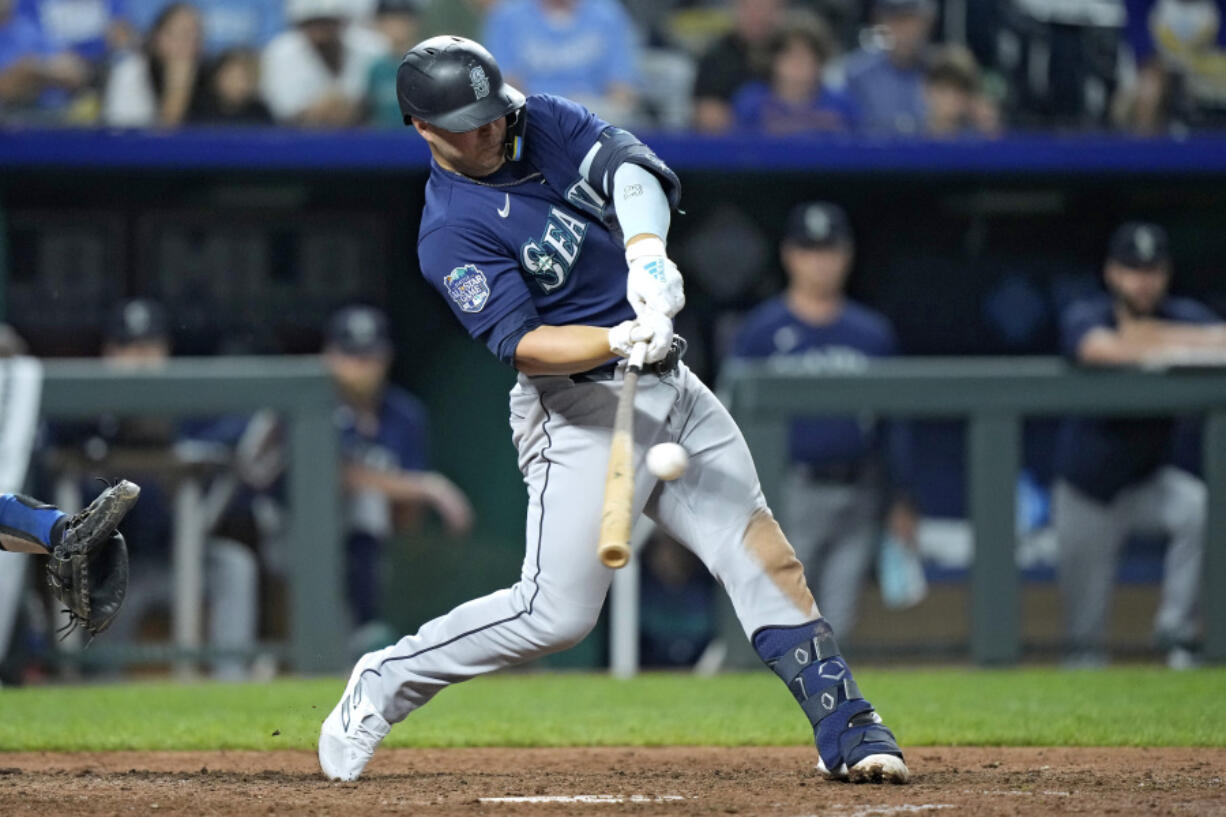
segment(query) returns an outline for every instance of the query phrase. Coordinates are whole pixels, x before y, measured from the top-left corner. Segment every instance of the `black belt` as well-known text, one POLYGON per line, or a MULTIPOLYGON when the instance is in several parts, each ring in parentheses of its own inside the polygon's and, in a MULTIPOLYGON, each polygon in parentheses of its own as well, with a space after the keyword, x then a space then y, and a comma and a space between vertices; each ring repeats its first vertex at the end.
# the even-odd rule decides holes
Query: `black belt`
MULTIPOLYGON (((671 347, 667 355, 659 361, 645 366, 644 371, 661 377, 670 375, 675 372, 688 347, 688 343, 682 336, 674 334, 671 347)), ((600 382, 614 379, 616 375, 620 361, 615 361, 587 371, 568 375, 574 383, 600 382)))

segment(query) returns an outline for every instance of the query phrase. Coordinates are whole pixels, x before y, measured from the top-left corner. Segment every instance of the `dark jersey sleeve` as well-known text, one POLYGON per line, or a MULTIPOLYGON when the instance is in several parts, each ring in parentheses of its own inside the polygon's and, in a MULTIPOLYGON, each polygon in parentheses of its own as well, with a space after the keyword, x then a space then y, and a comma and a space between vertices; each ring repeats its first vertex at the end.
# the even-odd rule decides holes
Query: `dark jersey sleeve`
POLYGON ((1165 317, 1171 320, 1179 322, 1203 325, 1212 325, 1222 323, 1222 318, 1207 306, 1189 298, 1172 298, 1164 306, 1165 317))
POLYGON ((1112 328, 1114 324, 1110 301, 1105 298, 1072 303, 1064 312, 1061 319, 1060 336, 1061 353, 1071 361, 1078 362, 1078 351, 1082 341, 1092 331, 1099 328, 1112 328))
POLYGON ((419 259, 424 277, 438 290, 453 312, 472 337, 481 339, 504 317, 530 301, 530 293, 521 275, 513 253, 508 252, 492 235, 468 224, 442 227, 423 236, 419 242, 419 259))

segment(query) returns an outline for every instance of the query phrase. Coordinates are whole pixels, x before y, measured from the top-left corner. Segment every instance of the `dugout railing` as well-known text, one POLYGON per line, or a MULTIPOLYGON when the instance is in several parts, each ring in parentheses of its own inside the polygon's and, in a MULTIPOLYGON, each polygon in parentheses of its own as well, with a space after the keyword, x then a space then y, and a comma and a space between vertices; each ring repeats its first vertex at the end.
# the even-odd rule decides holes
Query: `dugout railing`
MULTIPOLYGON (((67 359, 46 361, 41 410, 46 419, 90 419, 102 413, 163 416, 169 418, 197 418, 231 413, 248 414, 267 408, 283 417, 288 458, 285 476, 289 595, 289 643, 260 645, 259 649, 286 660, 296 673, 335 672, 345 665, 345 611, 342 601, 342 566, 340 544, 339 447, 333 420, 336 392, 318 357, 304 357, 180 358, 155 369, 136 369, 107 365, 97 360, 67 359)), ((88 649, 91 662, 120 664, 153 659, 188 662, 211 657, 201 642, 197 609, 191 625, 180 631, 173 646, 151 650, 133 650, 106 644, 103 638, 88 649)), ((199 604, 201 565, 175 565, 176 592, 199 604)), ((201 559, 200 548, 190 548, 187 559, 201 559)))
MULTIPOLYGON (((720 392, 741 427, 753 453, 768 502, 780 503, 787 460, 787 435, 790 418, 800 415, 844 415, 965 419, 968 510, 975 545, 970 577, 970 651, 975 662, 986 665, 1014 664, 1021 656, 1021 576, 1015 562, 1016 485, 1021 465, 1022 425, 1024 418, 1067 415, 1120 416, 1203 414, 1203 472, 1209 495, 1202 602, 1206 659, 1219 662, 1226 658, 1226 562, 1226 368, 1080 370, 1056 358, 917 358, 875 361, 849 368, 825 369, 808 365, 803 359, 783 359, 773 362, 733 361, 724 367, 720 392)), ((744 641, 735 621, 725 623, 729 644, 744 641)))

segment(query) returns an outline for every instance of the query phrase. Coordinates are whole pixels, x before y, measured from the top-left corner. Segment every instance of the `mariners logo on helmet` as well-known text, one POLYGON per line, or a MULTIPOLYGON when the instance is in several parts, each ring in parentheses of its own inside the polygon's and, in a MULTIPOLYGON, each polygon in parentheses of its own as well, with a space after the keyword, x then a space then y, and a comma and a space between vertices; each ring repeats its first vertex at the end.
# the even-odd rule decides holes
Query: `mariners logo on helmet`
POLYGON ((469 78, 476 100, 480 100, 488 96, 490 92, 490 84, 484 68, 479 65, 472 67, 469 73, 469 78))

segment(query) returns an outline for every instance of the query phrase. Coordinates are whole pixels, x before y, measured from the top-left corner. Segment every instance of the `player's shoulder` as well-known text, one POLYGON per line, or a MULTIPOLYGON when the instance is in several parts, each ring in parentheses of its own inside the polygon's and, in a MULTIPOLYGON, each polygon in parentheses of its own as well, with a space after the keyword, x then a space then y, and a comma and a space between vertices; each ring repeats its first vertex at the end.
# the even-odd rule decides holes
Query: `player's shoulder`
POLYGON ((890 320, 882 313, 863 303, 849 299, 844 302, 843 318, 850 325, 859 330, 879 337, 892 338, 894 334, 893 326, 890 320))
POLYGON ((537 93, 526 96, 525 105, 528 116, 528 127, 532 128, 534 124, 541 124, 542 120, 546 122, 562 120, 569 118, 581 118, 590 115, 588 109, 576 102, 567 98, 547 93, 537 93))
POLYGON ((1163 303, 1160 310, 1164 318, 1180 322, 1199 323, 1214 323, 1221 322, 1221 317, 1206 305, 1194 299, 1180 296, 1169 296, 1163 303))
POLYGON ((791 315, 786 305, 783 295, 777 295, 766 300, 756 306, 747 313, 742 324, 741 332, 742 336, 751 336, 766 331, 772 331, 780 325, 791 321, 791 315))
POLYGON ((1112 299, 1107 293, 1098 293, 1074 300, 1065 307, 1062 313, 1062 320, 1067 324, 1100 323, 1105 326, 1114 322, 1114 304, 1112 299))
POLYGON ((495 190, 466 182, 458 177, 433 165, 426 187, 425 204, 423 210, 418 235, 419 248, 429 239, 435 242, 456 240, 465 235, 481 235, 489 230, 488 219, 478 218, 479 207, 478 203, 490 197, 495 190))

